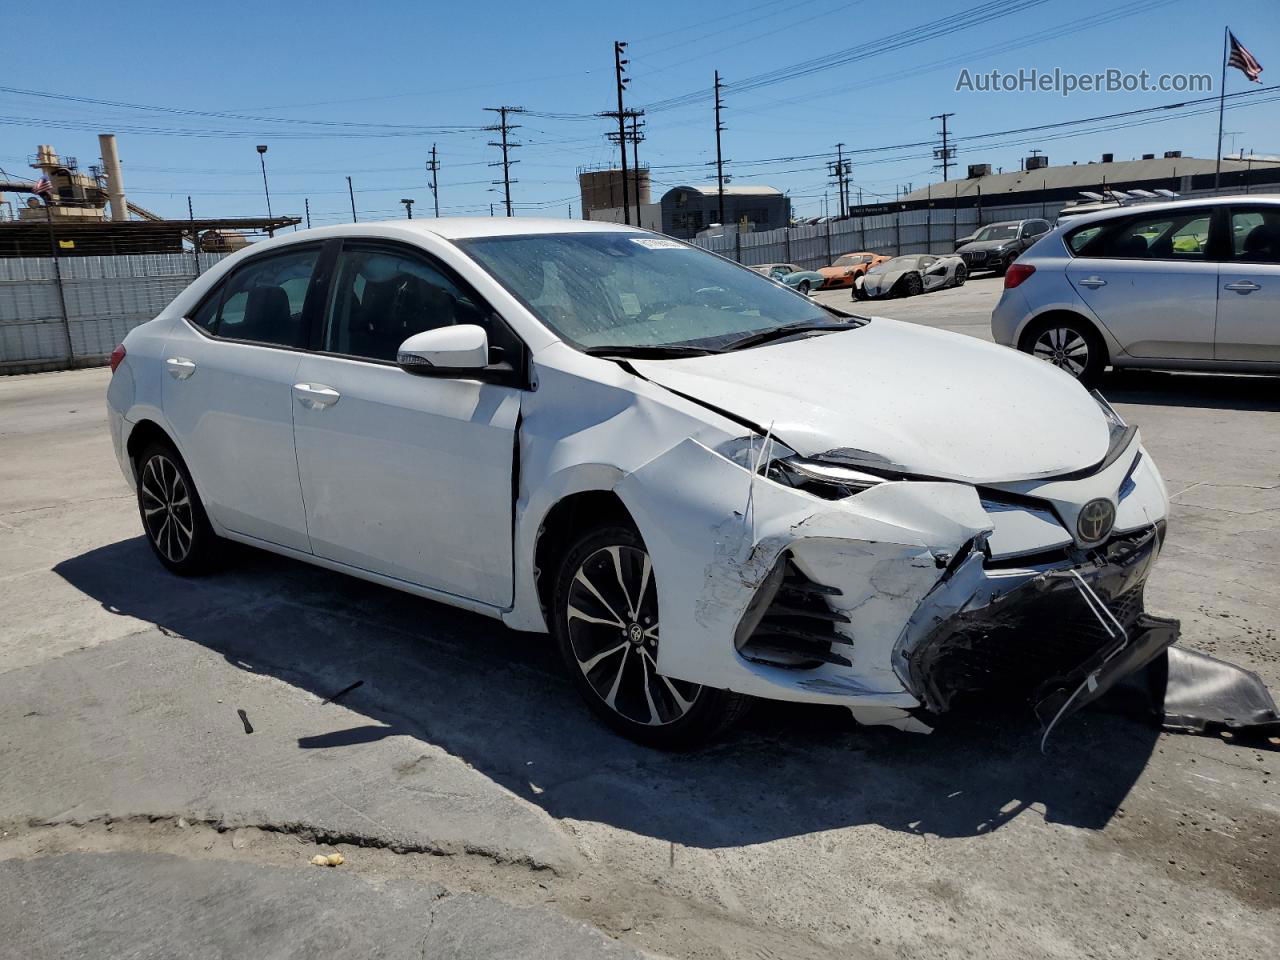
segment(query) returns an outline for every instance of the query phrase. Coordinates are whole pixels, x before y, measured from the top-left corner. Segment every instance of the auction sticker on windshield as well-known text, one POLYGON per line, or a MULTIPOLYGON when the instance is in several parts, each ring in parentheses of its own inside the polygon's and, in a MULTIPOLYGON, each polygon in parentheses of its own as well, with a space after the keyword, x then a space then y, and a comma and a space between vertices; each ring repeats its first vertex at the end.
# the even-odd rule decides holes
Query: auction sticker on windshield
POLYGON ((631 238, 632 242, 648 249, 684 249, 685 245, 677 241, 673 240, 658 238, 631 238))

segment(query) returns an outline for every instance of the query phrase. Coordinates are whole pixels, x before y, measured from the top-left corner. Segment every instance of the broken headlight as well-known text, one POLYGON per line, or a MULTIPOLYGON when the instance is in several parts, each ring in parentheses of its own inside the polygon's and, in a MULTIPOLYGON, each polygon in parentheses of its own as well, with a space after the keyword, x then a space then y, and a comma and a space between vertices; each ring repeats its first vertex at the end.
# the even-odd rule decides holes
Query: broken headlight
POLYGON ((1118 413, 1096 388, 1091 393, 1102 412, 1107 423, 1109 434, 1108 453, 1103 463, 1113 462, 1129 445, 1133 436, 1137 431, 1137 427, 1128 425, 1118 413))
POLYGON ((717 452, 746 469, 765 476, 774 481, 828 500, 837 500, 852 496, 889 479, 863 470, 802 457, 784 444, 772 438, 742 437, 728 442, 717 448, 717 452))

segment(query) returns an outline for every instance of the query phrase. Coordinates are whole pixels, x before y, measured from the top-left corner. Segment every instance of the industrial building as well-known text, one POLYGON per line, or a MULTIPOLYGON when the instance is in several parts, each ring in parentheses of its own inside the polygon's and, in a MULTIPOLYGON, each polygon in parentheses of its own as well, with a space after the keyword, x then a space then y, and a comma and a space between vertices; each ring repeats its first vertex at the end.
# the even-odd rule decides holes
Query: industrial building
MULTIPOLYGON (((992 172, 991 164, 970 164, 966 176, 911 191, 892 204, 866 205, 850 211, 855 214, 872 214, 929 207, 960 208, 1016 204, 1059 204, 1079 199, 1083 191, 1099 192, 1108 189, 1166 189, 1181 194, 1214 188, 1215 159, 1182 156, 1181 151, 1171 150, 1160 156, 1145 154, 1140 159, 1116 161, 1113 154, 1104 153, 1098 161, 1052 166, 1047 155, 1039 154, 1024 159, 1018 172, 992 172)), ((1225 192, 1276 192, 1280 187, 1280 164, 1273 158, 1245 157, 1221 160, 1220 188, 1225 192)))
POLYGON ((168 220, 126 199, 115 137, 105 133, 98 138, 103 161, 83 172, 74 157, 60 157, 52 145, 40 144, 29 165, 39 173, 39 180, 0 180, 0 257, 99 256, 147 253, 181 253, 192 246, 211 253, 229 252, 245 245, 251 232, 271 232, 301 223, 297 217, 258 217, 168 220))
POLYGON ((661 197, 662 232, 678 238, 691 239, 707 226, 717 223, 741 225, 744 221, 749 231, 769 230, 789 226, 791 217, 790 199, 774 187, 727 185, 723 188, 724 216, 720 217, 720 195, 716 184, 676 186, 661 197))

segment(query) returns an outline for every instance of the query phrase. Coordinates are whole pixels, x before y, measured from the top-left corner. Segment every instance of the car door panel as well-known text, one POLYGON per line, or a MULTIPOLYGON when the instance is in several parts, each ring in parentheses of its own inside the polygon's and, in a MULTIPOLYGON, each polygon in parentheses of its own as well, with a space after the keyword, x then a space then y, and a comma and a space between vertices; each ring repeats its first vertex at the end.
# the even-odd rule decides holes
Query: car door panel
POLYGON ((228 531, 301 551, 311 550, 293 446, 293 383, 323 282, 319 245, 306 245, 251 259, 219 285, 192 315, 194 319, 179 321, 165 346, 162 406, 213 521, 228 531))
POLYGON ((1233 208, 1231 215, 1231 247, 1220 269, 1215 359, 1229 361, 1280 362, 1280 212, 1275 207, 1233 208))
POLYGON ((509 605, 512 594, 512 472, 520 390, 495 384, 414 376, 396 366, 311 354, 300 363, 295 380, 315 392, 329 391, 337 397, 323 403, 296 392, 293 401, 297 458, 312 545, 317 555, 387 576, 498 606, 509 605))

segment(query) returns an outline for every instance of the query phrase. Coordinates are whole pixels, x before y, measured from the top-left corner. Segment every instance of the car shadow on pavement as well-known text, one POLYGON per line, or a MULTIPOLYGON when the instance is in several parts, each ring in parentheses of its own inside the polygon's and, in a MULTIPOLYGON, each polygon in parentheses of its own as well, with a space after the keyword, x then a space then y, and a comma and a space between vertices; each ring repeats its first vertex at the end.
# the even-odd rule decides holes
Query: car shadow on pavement
POLYGON ((1103 377, 1098 389, 1110 402, 1143 404, 1161 406, 1250 411, 1280 411, 1280 377, 1257 375, 1207 374, 1144 370, 1113 370, 1103 377))
POLYGON ((1155 748, 1157 729, 1117 715, 1088 711, 1068 720, 1042 756, 1038 730, 1029 715, 968 717, 927 737, 855 725, 844 709, 760 702, 745 722, 709 748, 682 754, 661 753, 632 744, 600 725, 581 703, 546 636, 511 631, 496 621, 259 551, 238 548, 226 570, 200 579, 181 579, 162 570, 140 536, 96 549, 56 565, 55 572, 110 611, 156 624, 177 643, 194 642, 218 653, 238 669, 269 675, 325 698, 363 680, 339 702, 369 721, 335 733, 317 713, 317 735, 298 738, 298 749, 353 748, 399 734, 437 745, 553 817, 593 821, 694 848, 736 846, 861 824, 877 824, 895 831, 953 837, 989 833, 1030 807, 1052 822, 1100 830, 1115 814, 1155 748))

